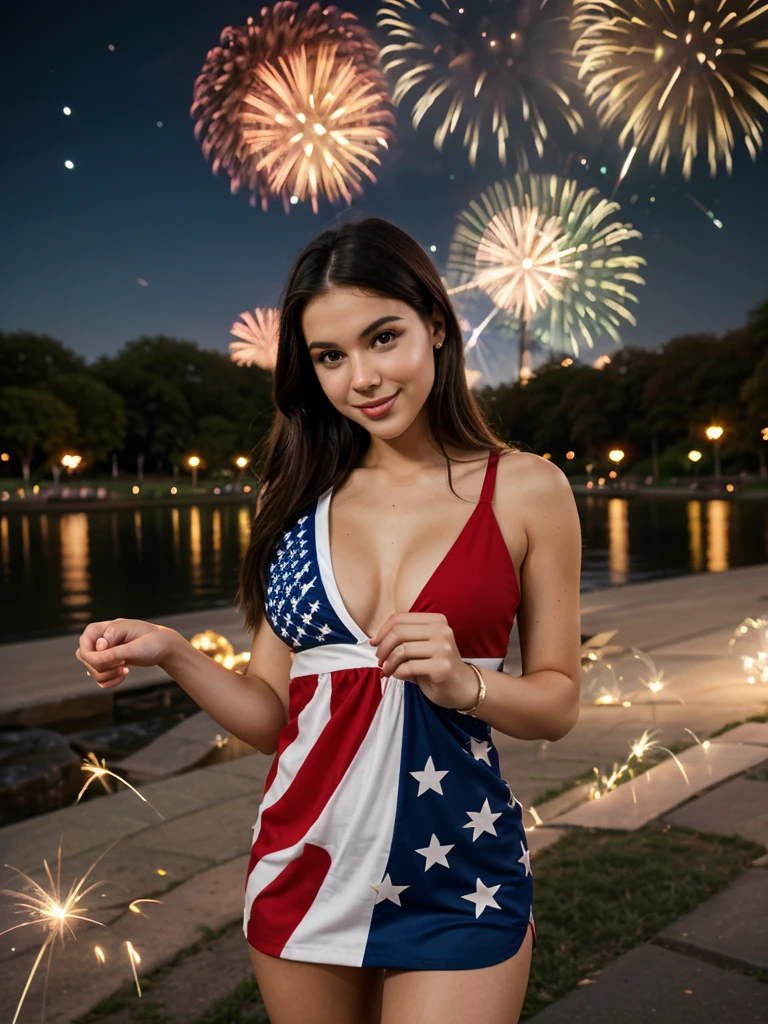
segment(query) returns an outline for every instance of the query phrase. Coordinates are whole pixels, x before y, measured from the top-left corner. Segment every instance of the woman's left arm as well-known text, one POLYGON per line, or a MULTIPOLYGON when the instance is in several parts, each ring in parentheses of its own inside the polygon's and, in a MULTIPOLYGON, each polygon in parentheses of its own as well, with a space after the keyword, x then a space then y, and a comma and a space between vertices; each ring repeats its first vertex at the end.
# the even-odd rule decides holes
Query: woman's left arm
POLYGON ((525 459, 528 465, 515 467, 515 474, 502 474, 502 458, 496 490, 497 517, 503 522, 504 491, 513 485, 516 494, 515 509, 524 509, 528 547, 520 572, 521 599, 517 614, 523 674, 519 676, 483 669, 487 694, 475 716, 498 731, 515 738, 557 740, 565 736, 578 722, 580 703, 580 589, 581 539, 580 522, 569 480, 555 464, 528 453, 518 453, 508 458, 525 459))

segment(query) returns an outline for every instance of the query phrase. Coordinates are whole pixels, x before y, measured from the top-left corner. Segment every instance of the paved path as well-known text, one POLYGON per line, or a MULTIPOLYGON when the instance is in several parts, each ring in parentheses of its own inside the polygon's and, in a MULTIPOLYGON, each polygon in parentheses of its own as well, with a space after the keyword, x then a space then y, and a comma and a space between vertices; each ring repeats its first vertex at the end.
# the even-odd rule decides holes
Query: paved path
MULTIPOLYGON (((216 928, 240 920, 247 852, 270 757, 256 755, 156 782, 141 788, 152 807, 127 791, 0 829, 1 859, 43 880, 42 859, 55 863, 59 838, 63 838, 63 880, 80 875, 113 840, 120 838, 101 861, 92 879, 107 881, 83 901, 110 929, 91 926, 57 953, 49 985, 48 1024, 65 1024, 132 978, 122 942, 133 941, 142 956, 143 975, 194 944, 202 927, 216 928), (130 900, 151 895, 163 900, 163 905, 143 904, 141 916, 127 910, 130 900), (91 948, 97 941, 107 952, 109 969, 98 967, 91 948)), ((568 737, 556 744, 518 741, 496 734, 503 773, 518 798, 527 806, 539 793, 597 765, 604 769, 627 754, 629 742, 657 721, 665 745, 685 735, 684 726, 704 734, 727 721, 742 719, 766 707, 766 689, 746 685, 725 647, 733 628, 744 618, 768 607, 768 566, 759 566, 722 573, 652 582, 586 594, 582 602, 582 629, 585 635, 618 628, 614 642, 651 652, 671 685, 654 707, 637 699, 630 708, 596 707, 585 700, 579 723, 568 737)), ((73 637, 3 647, 3 706, 7 709, 40 702, 87 698, 89 682, 72 656, 73 637)), ((39 933, 27 927, 0 937, 0 991, 20 993, 34 959, 39 933)), ((229 609, 164 620, 188 635, 205 627, 216 628, 240 647, 247 643, 229 609)), ((745 991, 742 1021, 758 1021, 749 1009, 753 980, 738 978, 727 984, 745 991)), ((542 828, 529 834, 533 854, 558 837, 558 830, 542 828)), ((545 820, 567 811, 584 793, 584 787, 557 800, 545 820)), ((637 985, 658 968, 656 949, 638 966, 637 985)), ((0 931, 16 922, 7 899, 0 904, 0 931)), ((0 888, 17 887, 17 878, 7 868, 0 872, 0 888)), ((519 672, 519 656, 513 642, 507 662, 508 671, 519 672)), ((666 950, 664 971, 682 954, 666 950)), ((33 993, 25 1019, 30 1020, 39 1005, 33 993)), ((586 1019, 542 1016, 542 1022, 586 1019)), ((616 990, 626 985, 619 963, 616 990)), ((626 1019, 614 1008, 610 1021, 626 1019)))

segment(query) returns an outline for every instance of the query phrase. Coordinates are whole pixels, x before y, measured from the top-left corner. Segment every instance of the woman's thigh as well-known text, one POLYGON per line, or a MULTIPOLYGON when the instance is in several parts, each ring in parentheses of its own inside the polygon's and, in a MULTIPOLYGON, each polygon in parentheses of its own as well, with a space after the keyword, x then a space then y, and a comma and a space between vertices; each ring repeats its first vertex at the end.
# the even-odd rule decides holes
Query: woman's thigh
POLYGON ((466 1024, 467 1020, 477 1019, 486 1024, 517 1024, 527 989, 532 953, 532 934, 529 926, 522 946, 515 955, 499 964, 480 969, 449 971, 387 970, 384 983, 381 1024, 422 1024, 434 1021, 443 1024, 466 1024))
POLYGON ((318 964, 273 957, 248 946, 256 978, 271 1024, 380 1024, 384 970, 380 969, 318 964))

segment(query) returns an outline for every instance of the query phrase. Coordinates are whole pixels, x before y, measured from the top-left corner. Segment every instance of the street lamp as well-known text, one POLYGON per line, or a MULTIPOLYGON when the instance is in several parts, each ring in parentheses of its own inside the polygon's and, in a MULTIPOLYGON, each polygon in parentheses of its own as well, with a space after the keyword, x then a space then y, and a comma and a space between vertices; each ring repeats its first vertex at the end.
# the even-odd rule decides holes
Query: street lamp
MULTIPOLYGON (((697 465, 702 457, 702 453, 696 449, 689 451, 687 456, 690 461, 694 466, 697 470, 697 465)), ((694 476, 698 475, 695 471, 694 476)))
POLYGON ((240 471, 240 480, 242 480, 244 473, 245 469, 248 465, 248 458, 243 456, 239 456, 235 461, 236 465, 240 471))
POLYGON ((609 459, 616 465, 617 471, 616 476, 618 480, 618 470, 621 462, 626 454, 622 450, 618 449, 614 449, 609 452, 609 459))
POLYGON ((82 460, 82 456, 75 454, 64 454, 61 459, 61 465, 68 469, 68 474, 71 475, 72 471, 78 468, 82 460))
POLYGON ((193 489, 197 489, 197 472, 200 465, 200 458, 195 455, 191 455, 187 461, 192 473, 192 485, 193 489))
POLYGON ((711 425, 706 428, 706 438, 711 441, 713 445, 713 449, 715 472, 715 479, 720 480, 720 459, 719 442, 723 434, 723 427, 718 425, 711 425))

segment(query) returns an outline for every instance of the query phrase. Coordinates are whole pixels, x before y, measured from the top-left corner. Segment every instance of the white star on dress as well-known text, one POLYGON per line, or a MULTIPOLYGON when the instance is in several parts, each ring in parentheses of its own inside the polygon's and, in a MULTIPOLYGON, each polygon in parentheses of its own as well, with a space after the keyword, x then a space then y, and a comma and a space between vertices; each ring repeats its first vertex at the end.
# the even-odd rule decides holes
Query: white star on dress
POLYGON ((486 741, 479 741, 473 738, 470 739, 471 747, 471 752, 473 757, 478 760, 482 760, 491 767, 491 762, 489 757, 490 743, 486 741))
POLYGON ((461 897, 475 904, 475 911, 476 919, 480 917, 481 913, 488 907, 497 909, 501 909, 498 903, 493 898, 500 887, 500 884, 490 887, 486 886, 478 877, 476 883, 476 892, 464 895, 461 897))
POLYGON ((493 823, 496 819, 501 816, 501 812, 495 813, 491 812, 488 799, 486 798, 480 812, 466 812, 471 820, 462 827, 474 829, 472 838, 473 842, 481 835, 485 832, 498 836, 493 823))
POLYGON ((433 790, 440 795, 444 795, 441 785, 441 779, 448 774, 448 770, 436 771, 431 755, 427 760, 425 767, 422 771, 413 771, 409 773, 419 782, 419 789, 417 795, 419 797, 429 790, 433 790))
POLYGON ((425 871, 429 870, 434 864, 438 863, 446 867, 450 867, 447 860, 447 853, 454 848, 454 844, 448 845, 440 845, 438 837, 432 833, 429 846, 415 851, 426 858, 425 867, 425 871))
POLYGON ((388 873, 382 882, 378 885, 371 884, 371 888, 377 892, 375 903, 377 904, 385 900, 390 900, 398 906, 402 907, 399 894, 410 886, 396 886, 391 881, 390 875, 388 873))
POLYGON ((518 859, 518 863, 524 863, 525 869, 526 877, 532 874, 530 863, 530 851, 525 846, 521 839, 521 846, 523 850, 522 856, 518 859))

